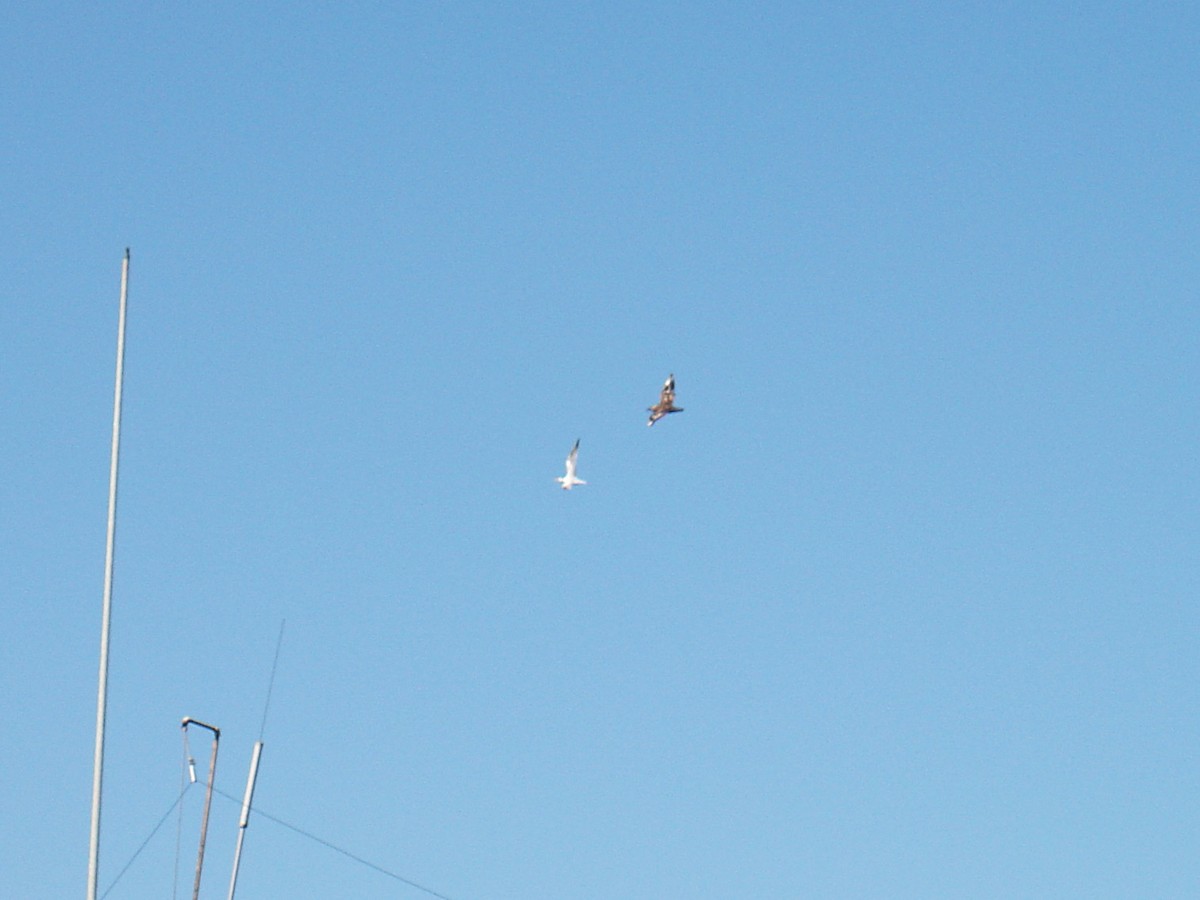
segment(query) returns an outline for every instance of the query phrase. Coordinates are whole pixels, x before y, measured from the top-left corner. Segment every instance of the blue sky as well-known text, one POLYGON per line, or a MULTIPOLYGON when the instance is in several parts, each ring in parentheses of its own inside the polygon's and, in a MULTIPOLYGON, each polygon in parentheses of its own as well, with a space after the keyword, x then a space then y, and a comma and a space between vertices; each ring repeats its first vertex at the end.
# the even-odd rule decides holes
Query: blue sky
MULTIPOLYGON (((0 896, 53 899, 85 893, 115 335, 121 253, 133 248, 100 885, 106 889, 179 795, 184 715, 223 729, 217 788, 239 799, 263 716, 279 625, 286 619, 256 800, 263 812, 454 900, 485 898, 1194 896, 1200 891, 1197 655, 1200 329, 1197 191, 1200 12, 1186 3, 969 4, 935 3, 603 4, 9 4, 0 15, 0 231, 5 249, 0 516, 3 756, 0 896), (685 412, 647 430, 644 410, 671 371, 685 412), (565 494, 554 482, 576 437, 586 486, 565 494)), ((238 898, 430 896, 260 816, 249 828, 238 898)), ((189 891, 202 798, 192 787, 108 896, 133 900, 189 891)), ((202 897, 225 896, 239 804, 215 798, 202 897)))

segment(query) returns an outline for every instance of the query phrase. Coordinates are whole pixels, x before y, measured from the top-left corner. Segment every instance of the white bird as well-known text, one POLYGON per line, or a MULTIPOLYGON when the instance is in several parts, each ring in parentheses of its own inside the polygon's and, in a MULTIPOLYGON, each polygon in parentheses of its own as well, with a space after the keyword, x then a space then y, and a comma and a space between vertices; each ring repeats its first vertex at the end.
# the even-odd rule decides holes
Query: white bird
POLYGON ((577 460, 580 442, 578 438, 565 460, 565 472, 564 476, 556 478, 564 490, 569 490, 576 485, 585 485, 588 483, 576 476, 577 460))
POLYGON ((675 406, 675 383, 673 374, 669 374, 660 392, 659 402, 648 409, 650 416, 647 425, 652 427, 655 422, 669 414, 684 411, 683 409, 675 406))

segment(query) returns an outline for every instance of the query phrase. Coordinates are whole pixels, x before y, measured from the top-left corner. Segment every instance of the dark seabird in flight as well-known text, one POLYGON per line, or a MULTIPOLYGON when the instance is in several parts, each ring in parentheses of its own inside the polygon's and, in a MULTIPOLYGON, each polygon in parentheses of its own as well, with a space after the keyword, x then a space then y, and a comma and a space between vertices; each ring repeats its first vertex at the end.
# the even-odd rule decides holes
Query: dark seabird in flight
POLYGON ((684 411, 679 407, 675 406, 675 383, 673 373, 666 380, 661 390, 658 403, 648 409, 650 416, 647 424, 650 428, 660 419, 669 414, 684 411))

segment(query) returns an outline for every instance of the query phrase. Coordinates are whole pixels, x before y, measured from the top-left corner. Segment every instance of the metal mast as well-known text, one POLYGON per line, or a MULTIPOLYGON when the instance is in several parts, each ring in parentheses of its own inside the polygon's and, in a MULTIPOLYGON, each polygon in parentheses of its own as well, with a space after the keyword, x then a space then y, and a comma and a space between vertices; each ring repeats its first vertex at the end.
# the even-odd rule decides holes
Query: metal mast
POLYGON ((211 803, 214 788, 215 770, 217 759, 220 731, 217 727, 186 716, 182 721, 181 727, 185 730, 192 724, 209 730, 213 735, 213 739, 207 787, 202 818, 201 828, 193 890, 193 900, 198 900, 200 887, 211 803))
POLYGON ((119 314, 108 510, 104 585, 102 615, 92 801, 89 863, 88 900, 97 900, 103 764, 106 715, 110 625, 117 496, 123 369, 130 252, 126 247, 122 268, 119 314))

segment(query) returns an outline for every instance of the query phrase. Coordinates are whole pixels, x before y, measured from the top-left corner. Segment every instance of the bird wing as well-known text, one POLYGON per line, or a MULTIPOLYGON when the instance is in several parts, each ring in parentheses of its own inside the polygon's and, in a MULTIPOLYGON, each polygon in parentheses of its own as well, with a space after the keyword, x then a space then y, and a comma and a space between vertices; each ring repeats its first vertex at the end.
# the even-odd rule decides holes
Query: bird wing
POLYGON ((675 393, 675 383, 673 373, 665 381, 660 393, 659 406, 666 408, 673 405, 675 393))

